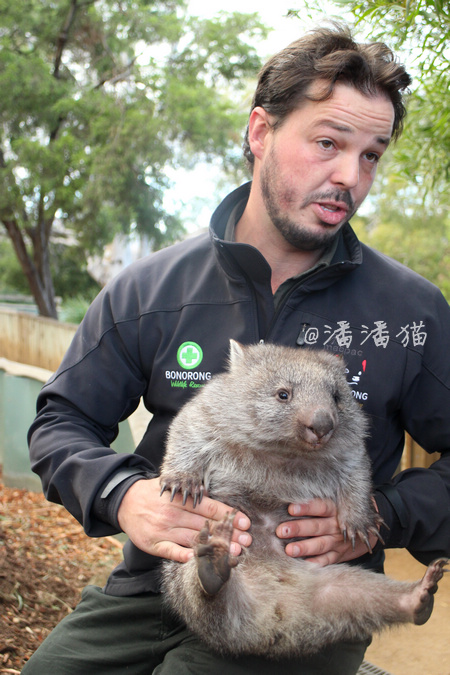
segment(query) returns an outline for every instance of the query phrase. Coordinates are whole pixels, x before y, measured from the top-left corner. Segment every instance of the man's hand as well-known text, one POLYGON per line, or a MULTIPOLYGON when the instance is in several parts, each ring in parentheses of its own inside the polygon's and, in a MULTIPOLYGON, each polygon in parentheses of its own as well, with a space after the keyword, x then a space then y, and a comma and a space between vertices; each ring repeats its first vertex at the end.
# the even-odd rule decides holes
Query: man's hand
MULTIPOLYGON (((305 504, 291 504, 288 509, 290 516, 298 516, 300 520, 294 520, 280 524, 275 532, 280 539, 302 537, 301 541, 291 542, 287 544, 285 549, 287 554, 292 557, 300 557, 323 566, 334 563, 348 561, 368 553, 368 547, 357 538, 354 551, 351 541, 345 541, 338 523, 336 505, 330 500, 314 499, 305 504)), ((376 536, 372 534, 368 538, 373 549, 378 540, 376 536)))
MULTIPOLYGON (((187 498, 186 506, 182 506, 182 495, 177 493, 170 503, 170 493, 166 491, 160 496, 161 485, 158 478, 141 480, 134 483, 125 494, 118 511, 118 521, 121 528, 139 549, 152 555, 186 563, 194 554, 192 547, 197 536, 207 519, 214 521, 220 521, 231 511, 231 507, 205 496, 194 509, 192 497, 187 498)), ((238 512, 234 519, 233 542, 231 546, 231 553, 238 556, 241 551, 241 545, 248 546, 251 542, 251 535, 245 531, 250 527, 250 521, 244 513, 238 512)))

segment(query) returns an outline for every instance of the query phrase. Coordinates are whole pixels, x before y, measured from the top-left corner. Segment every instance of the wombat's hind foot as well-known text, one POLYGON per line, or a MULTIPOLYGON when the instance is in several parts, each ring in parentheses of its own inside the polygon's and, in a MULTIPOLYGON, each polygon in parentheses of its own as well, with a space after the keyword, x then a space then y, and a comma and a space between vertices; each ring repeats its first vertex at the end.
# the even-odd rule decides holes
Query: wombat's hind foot
POLYGON ((415 606, 413 610, 413 620, 416 625, 422 625, 428 620, 432 612, 434 601, 433 595, 437 592, 438 582, 442 579, 444 572, 449 571, 444 567, 449 561, 445 558, 440 558, 431 563, 428 567, 422 580, 418 585, 413 594, 415 602, 415 606))
POLYGON ((231 569, 238 564, 238 559, 230 555, 230 545, 233 532, 233 522, 236 510, 227 514, 223 520, 216 523, 206 522, 199 535, 199 542, 196 548, 198 578, 201 585, 206 594, 211 595, 217 594, 229 578, 231 569))

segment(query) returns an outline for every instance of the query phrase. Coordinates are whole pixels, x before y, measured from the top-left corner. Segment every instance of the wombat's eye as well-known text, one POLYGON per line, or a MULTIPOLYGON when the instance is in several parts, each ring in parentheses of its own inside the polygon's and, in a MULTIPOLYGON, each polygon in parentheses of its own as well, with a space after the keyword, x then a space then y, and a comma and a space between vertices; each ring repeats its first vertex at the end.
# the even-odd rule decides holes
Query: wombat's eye
POLYGON ((335 391, 333 394, 333 398, 336 405, 340 405, 339 404, 341 400, 341 399, 340 395, 338 391, 335 391))
POLYGON ((291 392, 285 389, 281 389, 277 391, 276 395, 277 399, 283 402, 289 401, 291 398, 291 392))

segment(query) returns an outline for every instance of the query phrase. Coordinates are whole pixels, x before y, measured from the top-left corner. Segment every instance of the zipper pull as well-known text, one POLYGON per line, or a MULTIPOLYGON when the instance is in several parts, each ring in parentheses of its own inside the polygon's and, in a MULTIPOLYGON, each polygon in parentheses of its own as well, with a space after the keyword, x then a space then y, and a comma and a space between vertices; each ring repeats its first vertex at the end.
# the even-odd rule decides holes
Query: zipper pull
POLYGON ((304 323, 302 326, 301 330, 297 338, 296 343, 299 346, 303 346, 305 345, 306 337, 306 332, 310 325, 309 323, 304 323))

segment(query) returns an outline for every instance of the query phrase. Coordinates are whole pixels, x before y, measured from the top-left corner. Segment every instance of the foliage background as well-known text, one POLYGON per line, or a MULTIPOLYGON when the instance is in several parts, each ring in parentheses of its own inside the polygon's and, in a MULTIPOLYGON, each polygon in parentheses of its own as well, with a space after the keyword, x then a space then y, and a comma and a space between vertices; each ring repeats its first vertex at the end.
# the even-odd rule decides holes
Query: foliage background
POLYGON ((336 0, 336 4, 350 14, 354 21, 356 30, 365 34, 371 40, 382 40, 394 48, 414 78, 407 104, 408 112, 404 132, 401 138, 385 157, 369 203, 372 207, 370 214, 352 221, 357 231, 366 242, 410 267, 439 286, 450 301, 450 93, 450 4, 445 0, 336 0))
MULTIPOLYGON (((74 256, 80 264, 88 254, 97 252, 119 232, 144 232, 156 249, 179 238, 183 231, 182 217, 164 209, 163 198, 168 185, 167 166, 187 166, 200 159, 220 158, 227 170, 236 168, 236 143, 245 118, 235 98, 236 87, 257 71, 261 62, 253 45, 267 33, 257 16, 235 13, 208 20, 187 15, 185 0, 54 0, 44 4, 40 0, 0 1, 0 89, 8 93, 0 98, 0 218, 41 314, 56 317, 55 284, 62 295, 81 293, 88 281, 75 283, 70 273, 74 256), (78 249, 77 255, 57 245, 55 236, 78 249)), ((17 271, 12 268, 5 282, 12 284, 17 271)))
MULTIPOLYGON (((0 84, 7 95, 0 99, 0 216, 5 232, 0 239, 0 291, 33 291, 40 313, 56 315, 54 295, 61 296, 67 305, 62 318, 80 317, 100 286, 87 274, 87 256, 100 252, 117 232, 146 234, 155 250, 183 236, 186 214, 169 210, 164 199, 174 169, 205 163, 221 169, 235 185, 244 178, 240 149, 251 92, 260 63, 260 45, 267 32, 257 15, 223 14, 215 19, 190 17, 185 0, 55 0, 50 3, 27 0, 17 3, 0 0, 0 84)), ((447 0, 335 0, 309 10, 306 4, 296 10, 300 33, 305 30, 305 14, 309 13, 309 25, 321 24, 333 14, 354 25, 356 39, 383 40, 396 50, 415 78, 408 103, 409 112, 402 138, 385 156, 370 198, 351 223, 364 241, 408 265, 438 285, 450 300, 450 200, 448 187, 450 168, 450 71, 449 66, 450 12, 447 0)), ((195 192, 190 201, 193 206, 200 197, 195 192)))

